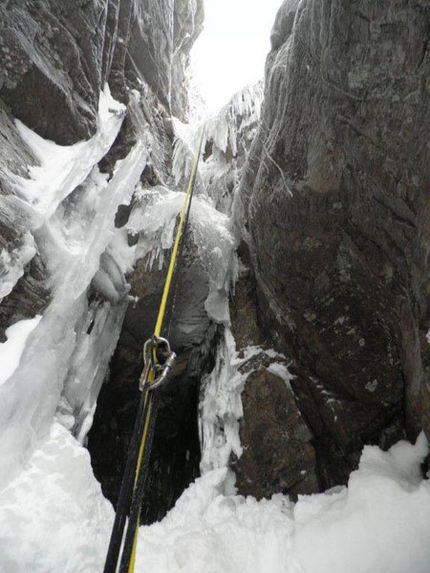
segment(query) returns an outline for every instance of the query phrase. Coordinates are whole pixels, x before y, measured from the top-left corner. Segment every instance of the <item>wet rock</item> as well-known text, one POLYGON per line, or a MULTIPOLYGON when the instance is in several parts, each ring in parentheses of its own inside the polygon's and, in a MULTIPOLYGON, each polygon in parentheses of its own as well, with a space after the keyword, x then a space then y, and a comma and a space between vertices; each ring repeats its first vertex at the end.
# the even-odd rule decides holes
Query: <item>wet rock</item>
POLYGON ((429 322, 429 281, 428 254, 430 242, 428 189, 430 181, 428 164, 429 88, 430 58, 428 48, 430 10, 428 4, 389 1, 377 4, 364 0, 351 4, 335 0, 315 1, 300 2, 286 1, 280 9, 272 36, 272 49, 266 66, 266 95, 260 130, 253 146, 241 186, 241 196, 245 217, 241 222, 250 235, 248 240, 258 287, 260 312, 265 329, 275 337, 280 337, 294 360, 293 370, 298 380, 293 383, 302 413, 316 437, 321 471, 329 482, 339 478, 337 469, 343 465, 346 473, 353 467, 363 443, 396 440, 406 428, 412 437, 422 425, 430 435, 428 412, 424 405, 429 403, 428 356, 425 338, 429 322))

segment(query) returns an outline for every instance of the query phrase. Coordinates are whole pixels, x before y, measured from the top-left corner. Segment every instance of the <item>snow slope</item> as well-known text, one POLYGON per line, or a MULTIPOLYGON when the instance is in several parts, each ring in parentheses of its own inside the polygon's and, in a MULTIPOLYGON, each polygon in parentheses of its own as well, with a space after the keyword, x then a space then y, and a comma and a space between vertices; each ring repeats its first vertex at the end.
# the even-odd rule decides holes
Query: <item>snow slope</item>
MULTIPOLYGON (((430 569, 430 482, 421 477, 419 467, 428 450, 426 439, 421 435, 415 446, 402 441, 385 453, 375 447, 365 446, 359 469, 351 475, 348 488, 341 488, 322 494, 301 497, 295 505, 286 496, 276 495, 270 500, 259 501, 234 495, 228 470, 224 468, 208 471, 186 490, 175 506, 162 522, 140 529, 136 570, 154 573, 296 573, 427 573, 430 569)), ((102 494, 92 474, 88 452, 59 424, 55 422, 48 438, 42 442, 21 474, 0 493, 0 572, 65 573, 94 573, 102 570, 114 512, 102 494)))

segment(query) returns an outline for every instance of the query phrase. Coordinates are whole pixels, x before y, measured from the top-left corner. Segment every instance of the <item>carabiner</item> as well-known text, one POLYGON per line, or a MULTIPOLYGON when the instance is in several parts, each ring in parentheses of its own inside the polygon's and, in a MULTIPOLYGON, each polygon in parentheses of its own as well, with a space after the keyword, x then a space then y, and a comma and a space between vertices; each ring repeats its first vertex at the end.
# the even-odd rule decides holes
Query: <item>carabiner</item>
POLYGON ((149 391, 155 389, 162 385, 165 381, 173 368, 176 361, 176 355, 171 349, 169 341, 165 338, 154 335, 144 343, 143 352, 144 368, 139 379, 139 390, 142 391, 147 383, 149 391), (163 352, 163 363, 158 362, 157 349, 164 347, 163 352), (154 378, 152 382, 148 380, 151 369, 154 373, 154 378))

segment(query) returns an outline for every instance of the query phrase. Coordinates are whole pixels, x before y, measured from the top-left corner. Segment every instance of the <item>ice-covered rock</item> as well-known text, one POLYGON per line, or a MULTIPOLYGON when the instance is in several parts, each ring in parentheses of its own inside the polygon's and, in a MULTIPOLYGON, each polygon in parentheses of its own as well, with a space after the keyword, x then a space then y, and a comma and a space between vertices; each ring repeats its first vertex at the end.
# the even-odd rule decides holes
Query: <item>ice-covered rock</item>
MULTIPOLYGON (((257 129, 263 97, 263 83, 259 81, 256 85, 248 86, 236 93, 217 115, 202 122, 198 129, 203 131, 203 162, 200 167, 200 174, 201 180, 199 190, 205 193, 211 197, 217 210, 230 215, 235 192, 238 186, 240 175, 257 129)), ((193 160, 195 149, 193 144, 195 137, 196 128, 174 120, 174 127, 176 136, 173 168, 176 184, 182 182, 183 174, 187 173, 193 160)))

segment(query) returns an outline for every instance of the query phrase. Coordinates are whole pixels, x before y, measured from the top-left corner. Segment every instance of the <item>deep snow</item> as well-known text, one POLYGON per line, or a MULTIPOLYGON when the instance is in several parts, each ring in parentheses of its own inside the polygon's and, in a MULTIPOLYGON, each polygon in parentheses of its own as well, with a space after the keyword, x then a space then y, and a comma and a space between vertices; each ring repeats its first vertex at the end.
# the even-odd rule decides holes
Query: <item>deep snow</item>
MULTIPOLYGON (((295 505, 286 496, 276 495, 270 500, 260 500, 233 495, 231 476, 226 468, 210 470, 189 487, 163 521, 148 527, 140 527, 136 570, 154 573, 296 573, 428 573, 430 562, 430 482, 420 477, 420 464, 428 449, 426 440, 422 435, 415 446, 402 441, 385 453, 375 447, 365 446, 358 471, 351 474, 348 488, 339 488, 323 494, 301 497, 295 505)), ((41 442, 22 473, 0 493, 0 569, 1 573, 32 572, 94 573, 102 570, 113 517, 113 508, 103 497, 99 486, 92 474, 88 452, 56 421, 48 437, 41 442)))

